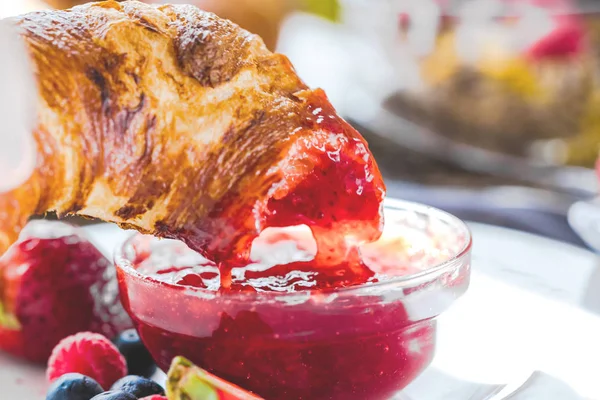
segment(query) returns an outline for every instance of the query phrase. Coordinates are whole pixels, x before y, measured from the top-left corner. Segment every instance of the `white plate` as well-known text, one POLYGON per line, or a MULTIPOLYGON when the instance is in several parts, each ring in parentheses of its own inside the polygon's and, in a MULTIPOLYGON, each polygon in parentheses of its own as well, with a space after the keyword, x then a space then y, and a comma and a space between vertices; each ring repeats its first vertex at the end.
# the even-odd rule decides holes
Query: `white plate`
MULTIPOLYGON (((551 388, 551 393, 513 397, 517 399, 571 400, 583 398, 600 399, 600 315, 600 270, 597 257, 591 252, 558 242, 528 234, 491 226, 471 224, 474 240, 472 285, 467 294, 440 318, 437 355, 431 367, 405 391, 409 398, 421 400, 482 400, 482 384, 502 384, 519 381, 536 371, 542 371, 547 379, 542 387, 551 388)), ((43 369, 0 354, 0 398, 27 400, 43 399, 46 386, 43 369)), ((100 225, 86 228, 97 245, 108 254, 130 234, 110 225, 100 225)))

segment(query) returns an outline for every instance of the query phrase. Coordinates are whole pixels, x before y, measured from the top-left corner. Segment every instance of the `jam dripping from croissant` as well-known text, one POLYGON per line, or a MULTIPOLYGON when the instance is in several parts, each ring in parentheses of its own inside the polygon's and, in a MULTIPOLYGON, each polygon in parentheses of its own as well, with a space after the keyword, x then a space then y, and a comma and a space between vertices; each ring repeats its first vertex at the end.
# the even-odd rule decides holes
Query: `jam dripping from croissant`
POLYGON ((323 276, 330 276, 337 287, 363 283, 372 277, 373 273, 361 260, 358 248, 359 244, 377 239, 380 234, 379 220, 373 218, 378 216, 380 205, 380 194, 362 188, 362 180, 367 179, 363 176, 359 177, 353 163, 343 157, 339 160, 330 160, 315 168, 310 178, 303 181, 291 194, 280 200, 271 200, 269 204, 270 216, 267 220, 267 225, 273 227, 283 227, 300 224, 304 224, 310 227, 317 246, 317 253, 313 261, 285 265, 288 270, 316 270, 323 276))
MULTIPOLYGON (((290 264, 280 267, 289 270, 317 272, 335 287, 364 283, 375 274, 361 260, 358 248, 360 244, 374 241, 380 237, 383 225, 382 216, 382 202, 385 191, 382 178, 373 158, 360 134, 336 114, 322 91, 313 92, 305 113, 303 129, 310 129, 314 131, 309 140, 299 142, 283 171, 284 180, 278 183, 270 195, 268 202, 255 210, 256 224, 261 232, 269 227, 309 226, 317 245, 315 260, 290 264)), ((231 270, 249 260, 237 258, 234 250, 225 249, 232 252, 230 259, 222 250, 217 259, 236 260, 219 262, 222 289, 231 289, 231 270)), ((256 234, 245 239, 249 247, 256 234)))

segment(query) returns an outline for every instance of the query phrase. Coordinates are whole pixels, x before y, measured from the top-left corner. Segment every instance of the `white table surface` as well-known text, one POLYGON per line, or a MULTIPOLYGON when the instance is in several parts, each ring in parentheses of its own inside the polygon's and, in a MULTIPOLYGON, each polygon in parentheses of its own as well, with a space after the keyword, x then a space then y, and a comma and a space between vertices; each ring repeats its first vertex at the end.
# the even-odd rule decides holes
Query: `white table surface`
MULTIPOLYGON (((484 384, 501 384, 520 381, 535 371, 540 371, 536 391, 528 390, 511 398, 522 400, 530 399, 551 400, 600 399, 600 259, 590 252, 565 244, 523 233, 479 224, 471 224, 474 239, 472 283, 468 293, 440 318, 437 355, 431 367, 405 391, 410 400, 486 400, 484 384)), ((32 366, 4 355, 0 354, 0 399, 43 399, 46 387, 43 368, 32 366)), ((126 233, 108 225, 87 228, 93 239, 108 253, 125 237, 126 233)))
MULTIPOLYGON (((593 253, 565 244, 529 234, 485 225, 471 224, 474 238, 472 281, 468 292, 446 313, 441 316, 437 355, 430 369, 407 389, 412 398, 428 400, 447 399, 465 400, 470 398, 467 382, 496 384, 517 381, 537 370, 543 373, 543 386, 553 391, 542 394, 539 390, 513 397, 519 399, 564 400, 588 398, 600 400, 600 259, 593 253)), ((472 400, 483 400, 480 396, 472 400)))

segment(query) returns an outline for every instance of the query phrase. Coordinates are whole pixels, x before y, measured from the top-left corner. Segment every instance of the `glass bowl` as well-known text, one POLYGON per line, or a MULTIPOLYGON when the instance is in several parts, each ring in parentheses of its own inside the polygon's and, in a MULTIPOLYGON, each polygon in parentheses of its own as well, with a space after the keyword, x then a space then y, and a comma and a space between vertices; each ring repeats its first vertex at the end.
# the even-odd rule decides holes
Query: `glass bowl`
POLYGON ((389 200, 385 206, 386 228, 382 239, 361 249, 366 263, 371 254, 382 254, 380 246, 394 243, 398 246, 386 254, 387 273, 395 273, 388 268, 396 264, 399 272, 410 266, 412 274, 388 278, 378 283, 371 283, 324 292, 301 291, 292 293, 260 292, 225 292, 167 283, 137 270, 141 260, 153 262, 152 254, 157 253, 156 262, 164 267, 196 264, 201 257, 181 243, 137 234, 125 243, 116 256, 117 273, 123 305, 133 320, 141 338, 160 367, 166 370, 174 356, 183 355, 210 372, 268 399, 388 399, 403 389, 427 367, 434 356, 436 337, 436 318, 467 290, 470 274, 471 238, 468 228, 462 221, 440 210, 408 202, 389 200))

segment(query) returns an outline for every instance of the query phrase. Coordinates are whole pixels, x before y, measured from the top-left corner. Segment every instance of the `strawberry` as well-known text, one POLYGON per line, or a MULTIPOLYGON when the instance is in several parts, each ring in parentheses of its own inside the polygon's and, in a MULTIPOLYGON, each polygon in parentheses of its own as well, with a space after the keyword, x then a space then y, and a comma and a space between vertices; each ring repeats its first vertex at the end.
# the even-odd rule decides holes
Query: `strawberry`
POLYGON ((24 230, 18 242, 14 244, 0 260, 0 349, 35 362, 46 362, 54 346, 65 337, 81 331, 94 331, 113 338, 120 330, 131 326, 131 322, 122 308, 118 296, 113 267, 108 259, 84 237, 78 228, 60 222, 34 221, 24 230))

